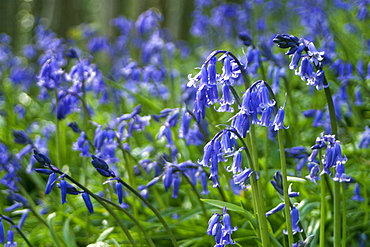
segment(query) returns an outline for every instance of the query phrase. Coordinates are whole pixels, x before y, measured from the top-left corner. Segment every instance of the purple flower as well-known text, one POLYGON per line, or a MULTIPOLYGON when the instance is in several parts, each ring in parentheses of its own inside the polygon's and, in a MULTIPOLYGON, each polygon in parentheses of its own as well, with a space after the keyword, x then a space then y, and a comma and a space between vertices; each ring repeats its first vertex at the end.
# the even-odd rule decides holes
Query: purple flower
POLYGON ((311 181, 315 183, 316 185, 319 178, 320 166, 317 164, 315 164, 311 167, 309 175, 305 177, 307 178, 311 181))
POLYGON ((227 235, 231 235, 232 233, 233 232, 237 230, 239 228, 235 227, 233 228, 231 225, 230 216, 227 212, 226 205, 223 209, 223 213, 222 217, 224 226, 222 229, 222 234, 223 236, 227 235))
MULTIPOLYGON (((283 180, 282 175, 280 171, 278 171, 274 174, 273 178, 274 179, 270 181, 273 186, 278 193, 283 196, 284 195, 283 184, 283 180)), ((290 186, 288 189, 288 193, 289 197, 295 197, 299 196, 299 192, 291 192, 290 186)))
POLYGON ((214 213, 211 218, 210 218, 208 222, 208 226, 207 231, 206 231, 208 235, 212 235, 212 230, 214 226, 218 223, 220 218, 220 214, 216 213, 214 213))
MULTIPOLYGON (((235 184, 238 184, 241 188, 246 189, 247 187, 246 183, 250 180, 249 179, 253 172, 254 171, 248 168, 245 168, 244 171, 241 172, 237 174, 233 175, 233 179, 235 184)), ((258 175, 257 178, 258 180, 258 175)))
POLYGON ((370 130, 369 126, 365 126, 365 131, 362 133, 360 142, 358 146, 358 148, 363 149, 365 149, 369 147, 370 143, 370 130))
POLYGON ((0 243, 4 243, 5 239, 4 227, 2 222, 2 218, 0 216, 0 243))
POLYGON ((16 241, 15 243, 14 240, 14 234, 13 230, 9 229, 7 232, 7 240, 8 240, 6 244, 4 244, 4 247, 16 247, 17 245, 16 241))
POLYGON ((284 119, 284 106, 281 106, 278 111, 272 123, 272 126, 274 126, 274 131, 276 131, 283 128, 285 129, 289 128, 289 126, 285 127, 283 123, 284 119))
POLYGON ((281 203, 279 204, 275 207, 267 212, 266 212, 265 216, 267 217, 284 209, 285 205, 285 203, 281 203))
POLYGON ((238 173, 242 172, 241 163, 242 165, 242 155, 241 151, 245 149, 243 148, 241 148, 234 152, 233 157, 233 162, 231 168, 229 167, 227 167, 227 171, 232 172, 234 175, 238 173))
POLYGON ((45 194, 49 194, 53 188, 54 185, 57 179, 58 178, 56 172, 55 174, 54 172, 50 174, 47 182, 45 190, 45 194))
POLYGON ((42 165, 48 167, 51 165, 51 162, 49 158, 35 149, 33 150, 34 154, 33 157, 42 165))
POLYGON ((14 137, 14 142, 25 145, 30 144, 32 144, 32 141, 24 131, 20 130, 12 130, 12 134, 14 137))
MULTIPOLYGON (((303 232, 303 229, 300 229, 298 222, 299 222, 299 213, 297 208, 293 206, 290 211, 291 220, 292 224, 292 231, 294 236, 296 233, 303 232)), ((288 234, 286 230, 283 230, 284 234, 288 234)))
POLYGON ((109 168, 108 164, 102 159, 97 157, 94 155, 92 155, 93 160, 91 162, 92 164, 101 175, 107 177, 113 177, 115 176, 114 172, 110 169, 109 168))
POLYGON ((346 175, 344 170, 344 164, 346 163, 347 159, 346 157, 342 158, 337 159, 335 167, 336 167, 336 173, 334 178, 333 179, 334 181, 343 182, 349 182, 351 181, 351 177, 346 175))
POLYGON ((307 53, 310 57, 310 61, 311 61, 316 65, 314 66, 318 66, 319 62, 320 62, 324 59, 323 55, 326 53, 323 51, 321 52, 317 51, 317 50, 312 42, 311 41, 308 45, 308 49, 307 53))
POLYGON ((360 192, 360 187, 359 183, 357 183, 355 184, 354 193, 354 197, 353 195, 352 200, 359 201, 361 202, 365 200, 363 199, 365 198, 361 197, 360 192))
POLYGON ((84 193, 81 193, 86 206, 87 207, 89 212, 92 213, 94 212, 93 206, 91 202, 89 194, 86 192, 82 192, 84 193))
POLYGON ((310 85, 314 84, 316 74, 315 73, 313 69, 312 65, 309 61, 309 58, 307 57, 303 57, 305 58, 302 58, 301 66, 299 68, 296 72, 296 75, 300 76, 303 81, 307 81, 307 84, 310 85))

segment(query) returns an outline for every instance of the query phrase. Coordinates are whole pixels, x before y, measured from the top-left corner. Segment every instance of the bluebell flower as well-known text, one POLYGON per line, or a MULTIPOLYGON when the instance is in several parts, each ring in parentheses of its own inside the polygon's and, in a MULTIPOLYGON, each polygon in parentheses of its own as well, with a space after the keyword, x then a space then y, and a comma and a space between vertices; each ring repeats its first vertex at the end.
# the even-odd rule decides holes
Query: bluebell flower
POLYGON ((4 244, 4 247, 16 247, 17 245, 16 241, 15 243, 14 240, 14 233, 12 229, 9 229, 7 232, 7 243, 4 244))
POLYGON ((331 174, 330 169, 331 167, 335 167, 337 165, 337 161, 339 161, 343 160, 341 149, 339 141, 326 141, 329 142, 326 149, 326 153, 323 158, 322 161, 324 168, 322 172, 323 173, 331 174))
POLYGON ((45 194, 49 194, 53 188, 53 187, 55 183, 58 178, 57 174, 53 172, 53 173, 50 174, 47 182, 45 190, 45 194))
POLYGON ((305 47, 305 45, 301 43, 297 48, 293 54, 291 60, 290 64, 289 65, 289 69, 294 70, 298 67, 300 61, 302 56, 302 52, 304 51, 305 47))
MULTIPOLYGON (((241 172, 233 175, 233 177, 234 183, 239 185, 241 188, 245 190, 247 187, 246 183, 248 182, 250 177, 253 173, 254 171, 248 168, 246 168, 241 172)), ((256 179, 258 179, 258 175, 256 175, 256 179)))
POLYGON ((23 207, 23 204, 19 202, 15 202, 14 204, 4 209, 4 211, 8 212, 13 211, 17 209, 21 209, 19 208, 23 207))
POLYGON ((242 41, 245 46, 249 46, 252 45, 253 41, 252 37, 246 32, 239 32, 238 35, 239 39, 242 40, 242 41))
POLYGON ((238 173, 242 172, 242 166, 241 168, 242 162, 242 150, 244 150, 244 147, 242 147, 235 151, 232 156, 233 156, 233 162, 231 167, 227 167, 227 171, 230 172, 232 172, 234 175, 238 173))
POLYGON ((361 88, 358 84, 358 86, 356 86, 355 91, 355 100, 354 104, 357 106, 363 105, 364 103, 362 99, 362 93, 360 89, 361 88))
MULTIPOLYGON (((116 184, 116 191, 118 198, 119 205, 120 204, 122 204, 123 200, 123 187, 122 183, 118 182, 116 184)), ((147 187, 149 187, 148 185, 147 187)))
POLYGON ((365 198, 361 197, 360 192, 360 187, 359 183, 356 183, 354 189, 354 197, 353 195, 352 200, 358 201, 361 202, 365 200, 363 199, 365 198))
MULTIPOLYGON (((291 220, 292 224, 292 232, 294 236, 297 233, 303 232, 303 229, 300 229, 298 222, 299 222, 299 213, 297 208, 293 206, 290 211, 291 220)), ((282 231, 287 235, 288 234, 286 230, 282 231)))
POLYGON ((168 164, 165 171, 163 178, 163 184, 166 191, 168 190, 172 183, 174 170, 172 165, 170 164, 168 164))
POLYGON ((115 176, 114 172, 110 169, 109 168, 108 164, 102 159, 95 156, 96 155, 91 155, 91 156, 93 160, 91 162, 96 169, 102 176, 109 177, 115 177, 115 176))
POLYGON ((235 227, 232 227, 231 225, 230 216, 227 212, 226 205, 223 209, 222 219, 223 221, 224 227, 222 229, 222 234, 223 236, 228 235, 230 235, 239 228, 235 227))
POLYGON ((290 50, 285 54, 288 55, 292 54, 298 49, 299 43, 299 39, 296 37, 292 35, 284 34, 278 34, 274 37, 273 42, 277 44, 279 48, 284 48, 282 49, 290 48, 290 50))
POLYGON ((346 163, 347 159, 346 157, 342 158, 338 158, 336 162, 335 169, 336 167, 336 173, 333 179, 335 181, 342 182, 349 182, 351 181, 351 177, 345 174, 344 170, 344 164, 346 163))
POLYGON ((81 131, 79 137, 75 143, 73 143, 72 149, 81 152, 80 155, 81 156, 89 157, 91 155, 89 151, 90 145, 90 144, 86 135, 84 131, 81 131))
POLYGON ((5 239, 5 235, 4 228, 2 221, 2 219, 0 216, 0 243, 4 243, 5 239))
POLYGON ((308 57, 303 57, 305 58, 302 58, 301 64, 298 70, 295 71, 296 75, 300 76, 302 81, 307 81, 307 84, 310 85, 314 84, 316 74, 315 73, 311 63, 310 62, 308 57))
POLYGON ((317 184, 317 180, 319 179, 320 166, 317 164, 315 164, 311 167, 309 175, 306 176, 310 181, 315 183, 316 184, 317 184))
POLYGON ((216 244, 216 246, 223 246, 219 244, 221 244, 222 232, 222 224, 219 222, 218 222, 213 226, 212 230, 211 235, 214 236, 216 244))
POLYGON ((159 22, 162 21, 163 18, 160 12, 154 10, 154 9, 150 9, 140 14, 135 23, 135 26, 140 35, 148 35, 159 26, 159 22))
POLYGON ((365 126, 365 131, 362 133, 360 141, 358 145, 358 148, 362 149, 366 148, 365 149, 369 147, 370 143, 370 130, 369 126, 365 126))
POLYGON ((247 133, 249 132, 250 126, 250 116, 246 111, 242 110, 241 110, 239 112, 232 117, 229 121, 232 120, 231 126, 236 130, 238 131, 239 135, 245 138, 247 133))
POLYGON ((278 111, 272 123, 272 126, 274 126, 274 131, 276 131, 283 128, 285 129, 289 128, 289 126, 285 127, 283 122, 284 120, 285 111, 284 110, 284 106, 281 106, 278 111))
POLYGON ((12 134, 14 137, 14 142, 25 145, 34 143, 32 141, 24 131, 20 130, 12 130, 12 134))
POLYGON ((59 68, 59 66, 55 57, 52 57, 46 61, 42 66, 40 73, 37 77, 39 86, 44 87, 49 90, 56 88, 54 87, 58 87, 62 80, 62 76, 64 72, 63 70, 59 68))
POLYGON ((33 150, 34 154, 33 157, 42 165, 46 167, 49 167, 51 164, 51 162, 49 158, 35 149, 33 150))
POLYGON ((172 180, 172 198, 177 198, 178 196, 180 186, 181 178, 178 174, 178 172, 174 173, 172 180))
POLYGON ((89 212, 92 213, 94 212, 93 205, 91 202, 91 200, 89 194, 86 192, 82 192, 84 193, 81 193, 86 206, 87 207, 89 212))
POLYGON ((220 218, 220 214, 216 213, 214 213, 211 217, 208 222, 208 226, 207 231, 206 231, 208 235, 212 235, 212 231, 214 226, 219 222, 220 218))
POLYGON ((235 243, 231 238, 231 234, 238 229, 236 228, 238 227, 232 227, 231 225, 230 216, 227 212, 227 211, 226 207, 223 208, 222 221, 221 219, 221 215, 216 213, 212 215, 208 223, 207 234, 215 237, 215 242, 216 242, 215 246, 219 247, 223 247, 228 244, 235 244, 235 243))
POLYGON ((182 113, 180 126, 179 131, 179 138, 185 138, 189 132, 191 119, 192 118, 190 114, 187 111, 186 107, 183 107, 182 109, 182 113))
POLYGON ((267 212, 265 214, 266 218, 267 217, 284 209, 285 207, 285 203, 279 203, 278 205, 267 212))
POLYGON ((69 48, 67 52, 65 53, 68 57, 72 58, 76 58, 78 59, 79 57, 76 50, 72 48, 69 48))
POLYGON ((199 173, 200 178, 202 187, 202 191, 201 194, 205 194, 203 195, 209 194, 210 191, 208 190, 207 175, 205 171, 203 170, 202 169, 199 173))
POLYGON ((21 229, 23 226, 27 217, 28 217, 28 214, 30 210, 29 209, 25 209, 21 216, 21 217, 18 224, 18 228, 21 229))
POLYGON ((61 196, 62 204, 66 203, 66 196, 67 194, 76 195, 80 194, 81 192, 77 190, 74 186, 70 184, 66 181, 63 179, 61 179, 59 184, 58 185, 61 191, 61 196))
POLYGON ((30 60, 36 57, 37 53, 37 51, 34 45, 30 44, 23 46, 23 54, 26 58, 30 60))
POLYGON ((320 62, 324 59, 323 55, 326 53, 323 51, 321 52, 317 51, 317 50, 312 42, 311 41, 308 45, 308 49, 307 54, 309 55, 310 59, 315 65, 316 66, 318 66, 319 62, 320 62))
MULTIPOLYGON (((278 171, 274 174, 273 178, 274 179, 270 181, 273 186, 278 193, 283 196, 284 195, 283 184, 283 180, 282 175, 280 171, 278 171)), ((288 193, 289 197, 295 197, 299 196, 299 193, 297 192, 293 192, 291 191, 291 187, 288 188, 288 193)))
POLYGON ((109 42, 108 37, 104 36, 95 36, 97 37, 93 37, 88 41, 87 46, 88 50, 92 53, 96 53, 100 51, 109 51, 110 46, 109 42))

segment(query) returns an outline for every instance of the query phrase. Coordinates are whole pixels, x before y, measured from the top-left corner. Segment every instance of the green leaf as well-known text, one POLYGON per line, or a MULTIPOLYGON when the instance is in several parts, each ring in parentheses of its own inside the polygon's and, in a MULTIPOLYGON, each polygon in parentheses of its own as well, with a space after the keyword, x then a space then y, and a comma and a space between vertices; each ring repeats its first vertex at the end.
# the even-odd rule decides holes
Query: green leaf
POLYGON ((65 240, 67 244, 67 246, 72 247, 76 246, 76 243, 75 236, 73 232, 74 231, 70 231, 70 221, 74 216, 74 214, 71 214, 64 223, 63 228, 63 235, 65 240))
POLYGON ((109 227, 111 228, 108 228, 101 233, 97 240, 97 242, 100 241, 104 241, 111 233, 114 229, 114 227, 109 227))
POLYGON ((56 216, 56 212, 49 214, 46 220, 47 223, 49 227, 49 232, 54 244, 54 246, 61 247, 59 240, 54 228, 54 219, 56 216))
POLYGON ((210 199, 201 199, 202 201, 206 203, 217 207, 222 208, 226 206, 227 210, 228 210, 239 213, 246 217, 254 226, 257 226, 257 221, 251 213, 243 208, 234 204, 222 201, 210 199))
POLYGON ((86 247, 109 247, 109 245, 103 242, 95 242, 97 243, 90 244, 86 247))

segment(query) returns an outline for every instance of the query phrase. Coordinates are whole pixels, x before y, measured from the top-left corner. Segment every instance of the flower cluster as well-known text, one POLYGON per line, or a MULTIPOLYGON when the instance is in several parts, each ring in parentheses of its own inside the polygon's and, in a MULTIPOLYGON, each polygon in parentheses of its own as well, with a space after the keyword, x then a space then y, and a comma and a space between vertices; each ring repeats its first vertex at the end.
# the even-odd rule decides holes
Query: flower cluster
POLYGON ((340 142, 336 140, 334 135, 322 135, 319 137, 317 137, 315 145, 311 147, 312 153, 308 159, 309 162, 313 162, 310 170, 310 174, 305 177, 309 179, 313 182, 316 183, 320 171, 320 167, 315 161, 320 149, 326 148, 325 154, 323 154, 321 161, 323 167, 320 175, 325 174, 331 175, 331 169, 335 168, 336 172, 332 180, 340 182, 349 182, 353 179, 345 174, 345 170, 344 165, 347 161, 346 155, 342 155, 342 152, 340 142))
POLYGON ((217 213, 213 214, 211 218, 209 219, 208 224, 207 234, 215 237, 215 243, 216 241, 215 247, 223 247, 227 245, 228 244, 237 244, 231 238, 231 234, 239 228, 236 227, 232 228, 231 223, 230 216, 227 212, 227 210, 225 206, 223 209, 223 214, 221 215, 217 213))
POLYGON ((279 34, 272 40, 281 48, 289 48, 288 52, 284 53, 287 55, 292 55, 291 60, 289 67, 291 70, 295 70, 296 75, 300 76, 303 81, 307 81, 307 85, 315 86, 317 90, 321 90, 323 88, 329 86, 325 80, 325 76, 324 72, 322 68, 323 66, 322 61, 324 60, 324 56, 325 52, 319 52, 313 43, 303 38, 300 39, 292 35, 284 34, 279 34), (307 54, 303 54, 304 51, 307 54))

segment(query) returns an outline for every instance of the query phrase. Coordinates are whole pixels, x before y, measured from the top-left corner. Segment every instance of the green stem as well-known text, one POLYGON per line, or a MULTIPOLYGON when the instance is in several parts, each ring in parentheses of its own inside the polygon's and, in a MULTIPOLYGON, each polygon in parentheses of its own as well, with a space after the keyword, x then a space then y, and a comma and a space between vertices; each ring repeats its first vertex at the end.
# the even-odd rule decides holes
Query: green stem
POLYGON ((146 239, 147 240, 149 245, 153 247, 155 245, 149 235, 144 228, 137 219, 133 215, 123 208, 115 203, 109 200, 104 198, 97 195, 95 196, 97 196, 102 200, 107 203, 113 206, 117 209, 121 211, 129 217, 138 227, 143 233, 145 235, 146 239))
MULTIPOLYGON (((267 221, 265 214, 264 201, 262 193, 260 186, 261 181, 256 178, 256 176, 252 176, 251 181, 252 191, 254 191, 254 198, 256 203, 258 220, 259 222, 259 227, 261 236, 262 246, 266 247, 270 244, 268 232, 267 221)), ((256 139, 253 125, 251 125, 250 131, 248 135, 247 136, 247 141, 251 144, 250 149, 251 147, 251 154, 252 158, 251 169, 258 173, 259 171, 258 160, 258 156, 256 147, 255 142, 256 144, 256 139), (248 141, 249 137, 251 139, 248 141)))
MULTIPOLYGON (((116 136, 117 142, 118 142, 118 146, 122 153, 124 158, 124 164, 126 172, 127 172, 130 183, 130 185, 134 187, 135 188, 137 188, 136 181, 134 176, 132 167, 130 165, 130 161, 128 157, 127 152, 123 147, 122 143, 118 136, 116 136)), ((136 207, 133 207, 133 211, 136 218, 138 216, 137 209, 136 207)), ((136 201, 134 196, 134 205, 136 201)))
POLYGON ((148 206, 153 212, 161 222, 164 227, 166 230, 171 240, 173 245, 176 247, 178 246, 176 239, 168 225, 157 209, 145 198, 138 192, 121 179, 119 178, 118 177, 118 181, 129 190, 134 194, 148 206))
POLYGON ((208 221, 207 212, 205 208, 204 203, 201 199, 201 198, 193 183, 191 182, 188 176, 184 173, 183 172, 183 177, 185 177, 185 178, 192 188, 192 192, 193 190, 195 194, 198 199, 199 202, 205 218, 207 223, 208 221))
POLYGON ((102 205, 109 213, 112 216, 123 231, 127 237, 129 241, 132 246, 136 246, 136 244, 134 240, 129 232, 127 228, 122 222, 120 219, 114 212, 100 197, 96 195, 84 186, 74 179, 68 175, 58 170, 52 169, 55 172, 62 175, 66 178, 72 182, 87 193, 102 205))
POLYGON ((278 130, 278 139, 280 154, 281 172, 282 170, 283 186, 284 198, 285 206, 284 211, 285 209, 285 216, 288 234, 288 242, 290 247, 294 243, 294 239, 292 231, 292 224, 290 216, 290 208, 289 204, 290 201, 288 191, 287 171, 286 164, 285 151, 283 141, 283 135, 282 130, 278 130))
POLYGON ((340 246, 341 240, 340 242, 341 236, 340 237, 341 228, 341 223, 340 204, 340 183, 338 182, 334 182, 334 247, 340 247, 341 245, 340 246))
POLYGON ((346 211, 346 204, 345 187, 345 183, 340 184, 342 185, 342 191, 342 206, 343 210, 342 219, 342 246, 346 246, 346 237, 347 233, 346 231, 347 229, 346 224, 347 226, 346 211))
MULTIPOLYGON (((334 182, 334 247, 339 247, 340 245, 340 240, 341 222, 340 201, 340 183, 338 182, 334 182)), ((336 139, 339 139, 338 135, 337 124, 334 105, 331 92, 329 87, 324 87, 324 89, 328 105, 328 107, 330 118, 331 130, 332 134, 336 136, 336 139)), ((324 85, 328 85, 328 83, 326 77, 324 77, 324 85)))
POLYGON ((326 207, 325 209, 326 201, 325 195, 326 191, 325 188, 326 184, 322 176, 321 183, 321 196, 320 221, 320 243, 320 247, 325 247, 325 231, 326 213, 326 207))

